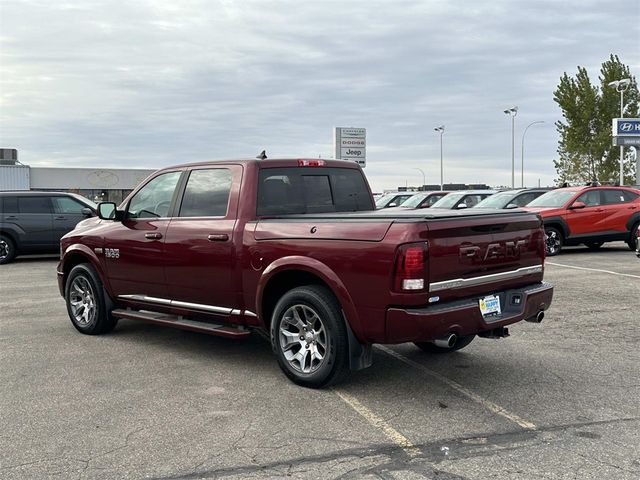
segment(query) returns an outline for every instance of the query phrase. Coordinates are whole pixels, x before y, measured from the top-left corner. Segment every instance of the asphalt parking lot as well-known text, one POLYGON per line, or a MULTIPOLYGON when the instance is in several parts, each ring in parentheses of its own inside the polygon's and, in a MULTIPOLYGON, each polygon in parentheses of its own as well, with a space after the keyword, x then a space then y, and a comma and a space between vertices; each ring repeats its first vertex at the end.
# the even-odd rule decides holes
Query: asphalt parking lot
POLYGON ((410 344, 375 349, 374 366, 351 376, 347 383, 320 392, 294 386, 281 373, 267 343, 259 334, 241 342, 122 320, 112 334, 99 337, 81 336, 71 325, 55 282, 56 257, 20 258, 0 270, 0 478, 292 478, 477 479, 639 479, 640 470, 640 262, 623 243, 611 243, 594 253, 578 246, 548 260, 545 279, 556 285, 554 304, 541 325, 522 322, 511 327, 511 338, 499 340, 477 339, 465 350, 444 356, 427 355, 410 344))

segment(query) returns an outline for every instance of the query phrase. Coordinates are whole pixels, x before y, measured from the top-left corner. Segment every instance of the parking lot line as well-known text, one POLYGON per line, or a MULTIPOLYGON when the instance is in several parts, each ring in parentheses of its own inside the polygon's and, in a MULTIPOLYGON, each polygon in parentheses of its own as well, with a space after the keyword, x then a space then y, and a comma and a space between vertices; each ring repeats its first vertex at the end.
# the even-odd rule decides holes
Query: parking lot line
POLYGON ((537 430, 535 424, 522 418, 515 414, 469 390, 458 383, 404 356, 389 348, 376 344, 376 348, 408 365, 415 367, 428 375, 440 381, 479 404, 490 411, 503 417, 523 428, 527 430, 537 430))
POLYGON ((615 272, 607 270, 590 268, 586 267, 581 267, 563 264, 552 262, 547 261, 546 264, 556 266, 574 269, 580 270, 584 270, 597 272, 604 273, 621 276, 635 278, 640 279, 640 275, 637 275, 622 273, 615 272))
POLYGON ((420 450, 415 446, 403 435, 395 429, 382 418, 361 403, 358 399, 351 395, 333 388, 333 392, 371 424, 376 427, 382 430, 385 435, 404 450, 409 457, 413 458, 421 455, 420 450))

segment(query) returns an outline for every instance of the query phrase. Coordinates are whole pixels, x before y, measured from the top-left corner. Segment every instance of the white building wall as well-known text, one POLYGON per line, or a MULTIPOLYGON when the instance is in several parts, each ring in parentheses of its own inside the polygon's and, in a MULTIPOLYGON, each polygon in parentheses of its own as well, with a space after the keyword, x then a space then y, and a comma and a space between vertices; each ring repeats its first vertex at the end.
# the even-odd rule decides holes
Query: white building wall
POLYGON ((144 169, 74 168, 31 167, 31 176, 30 185, 31 189, 84 189, 88 190, 95 189, 102 189, 106 190, 113 189, 121 190, 133 189, 155 170, 144 169))
POLYGON ((0 191, 17 190, 29 190, 30 186, 30 169, 28 166, 16 165, 2 165, 0 168, 0 191))

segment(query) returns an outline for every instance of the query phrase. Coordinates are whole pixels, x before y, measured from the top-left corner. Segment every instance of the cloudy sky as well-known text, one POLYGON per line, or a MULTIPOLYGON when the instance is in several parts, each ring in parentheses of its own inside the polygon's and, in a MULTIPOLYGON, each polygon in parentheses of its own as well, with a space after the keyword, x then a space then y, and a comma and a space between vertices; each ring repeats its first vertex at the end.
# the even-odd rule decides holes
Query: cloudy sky
POLYGON ((523 127, 540 119, 546 124, 531 126, 526 137, 526 184, 551 184, 555 176, 552 160, 556 157, 557 137, 553 124, 561 115, 551 96, 561 74, 585 65, 594 79, 601 64, 613 52, 638 75, 640 71, 640 1, 605 2, 601 0, 350 1, 164 0, 138 1, 0 1, 0 144, 19 149, 20 160, 29 165, 156 168, 194 160, 253 157, 264 147, 270 157, 332 156, 332 133, 335 126, 367 127, 368 146, 366 173, 375 190, 421 183, 420 167, 425 171, 427 183, 439 183, 439 135, 432 128, 444 123, 445 182, 511 184, 511 122, 502 110, 516 104, 519 108, 516 124, 516 176, 519 180, 520 144, 523 127))

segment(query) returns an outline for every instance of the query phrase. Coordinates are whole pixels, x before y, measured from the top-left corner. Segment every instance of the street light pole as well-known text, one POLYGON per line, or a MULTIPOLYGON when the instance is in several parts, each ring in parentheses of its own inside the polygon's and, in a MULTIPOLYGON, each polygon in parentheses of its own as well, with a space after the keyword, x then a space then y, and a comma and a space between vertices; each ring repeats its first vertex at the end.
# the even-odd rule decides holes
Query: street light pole
POLYGON ((414 169, 416 169, 420 171, 422 175, 423 179, 422 187, 423 186, 424 187, 426 183, 426 177, 424 172, 421 168, 417 167, 414 167, 414 169))
POLYGON ((542 124, 546 122, 542 121, 535 121, 527 125, 527 126, 524 130, 522 137, 521 146, 521 187, 524 188, 524 146, 525 136, 529 127, 530 127, 537 124, 542 124))
POLYGON ((512 188, 515 188, 515 118, 518 112, 518 108, 519 107, 515 106, 509 109, 505 110, 504 109, 504 113, 511 116, 512 122, 512 188))
MULTIPOLYGON (((610 82, 607 86, 614 87, 620 94, 620 118, 624 118, 624 98, 623 100, 624 93, 629 86, 631 82, 631 78, 625 78, 620 80, 610 82)), ((619 184, 620 186, 624 185, 624 149, 623 145, 620 145, 620 161, 619 184)))
POLYGON ((443 138, 443 134, 445 130, 445 127, 446 126, 442 125, 433 129, 438 132, 439 132, 440 136, 440 183, 441 191, 443 191, 443 138))

